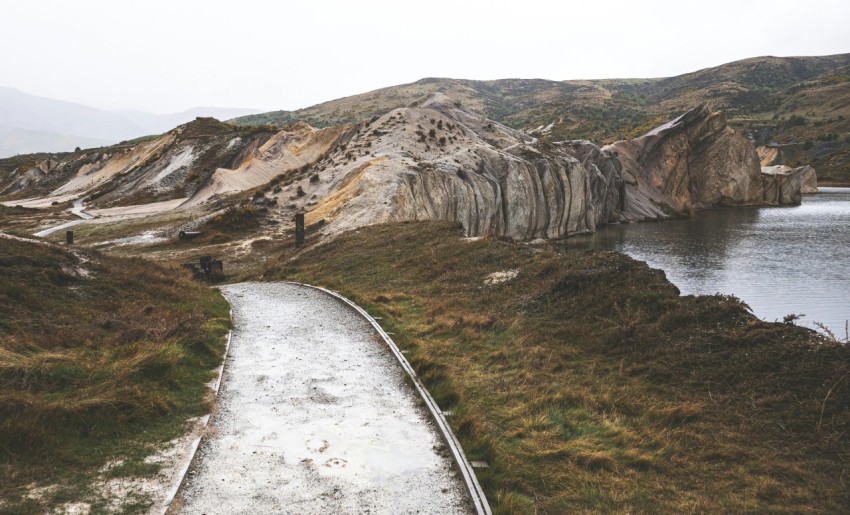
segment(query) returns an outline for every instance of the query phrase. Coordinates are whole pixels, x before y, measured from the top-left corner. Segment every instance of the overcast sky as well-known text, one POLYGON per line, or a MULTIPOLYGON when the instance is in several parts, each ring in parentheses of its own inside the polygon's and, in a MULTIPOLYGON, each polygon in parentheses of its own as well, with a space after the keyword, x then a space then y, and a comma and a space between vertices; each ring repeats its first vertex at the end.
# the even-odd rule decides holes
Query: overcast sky
POLYGON ((179 111, 195 106, 250 107, 264 109, 294 109, 361 92, 433 76, 475 79, 518 78, 564 79, 669 76, 758 55, 823 55, 850 52, 850 0, 620 1, 466 1, 462 0, 364 1, 154 0, 136 1, 30 0, 2 2, 0 13, 0 84, 34 94, 111 109, 136 109, 162 113, 179 111))

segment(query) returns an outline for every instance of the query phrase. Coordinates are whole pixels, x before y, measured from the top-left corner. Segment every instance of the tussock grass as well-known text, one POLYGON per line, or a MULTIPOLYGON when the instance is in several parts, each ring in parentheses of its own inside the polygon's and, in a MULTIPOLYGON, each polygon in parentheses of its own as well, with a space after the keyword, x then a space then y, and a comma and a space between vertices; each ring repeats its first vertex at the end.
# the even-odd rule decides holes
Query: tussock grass
POLYGON ((229 327, 228 305, 219 294, 189 280, 183 271, 135 259, 112 258, 93 253, 70 252, 58 246, 0 239, 0 460, 0 498, 7 502, 0 510, 44 512, 64 500, 80 500, 91 494, 87 486, 107 461, 121 459, 128 464, 111 474, 145 469, 141 460, 156 445, 179 434, 188 417, 206 412, 205 396, 212 369, 220 362, 223 349, 222 336, 229 327), (33 498, 28 498, 34 487, 58 485, 33 498))
POLYGON ((844 484, 850 437, 850 354, 846 346, 830 342, 805 329, 757 320, 737 298, 724 296, 682 297, 660 272, 618 253, 571 250, 554 245, 540 249, 493 238, 463 242, 460 228, 446 223, 384 225, 360 229, 304 254, 293 262, 271 266, 263 276, 321 284, 341 291, 369 309, 394 336, 443 409, 452 409, 449 419, 470 458, 490 463, 477 474, 497 513, 744 511, 842 512, 850 508, 850 493, 844 484), (485 285, 489 273, 518 268, 518 277, 505 283, 485 285))

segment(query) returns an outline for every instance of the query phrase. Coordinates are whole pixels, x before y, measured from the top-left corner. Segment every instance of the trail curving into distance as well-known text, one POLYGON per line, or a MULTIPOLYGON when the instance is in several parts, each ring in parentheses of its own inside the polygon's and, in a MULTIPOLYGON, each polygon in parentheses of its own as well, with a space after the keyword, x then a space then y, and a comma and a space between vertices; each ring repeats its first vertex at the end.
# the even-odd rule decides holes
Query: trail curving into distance
POLYGON ((319 290, 286 283, 242 283, 221 288, 233 308, 235 328, 209 436, 202 445, 171 513, 473 513, 469 495, 435 426, 405 378, 403 370, 370 324, 354 310, 319 290))

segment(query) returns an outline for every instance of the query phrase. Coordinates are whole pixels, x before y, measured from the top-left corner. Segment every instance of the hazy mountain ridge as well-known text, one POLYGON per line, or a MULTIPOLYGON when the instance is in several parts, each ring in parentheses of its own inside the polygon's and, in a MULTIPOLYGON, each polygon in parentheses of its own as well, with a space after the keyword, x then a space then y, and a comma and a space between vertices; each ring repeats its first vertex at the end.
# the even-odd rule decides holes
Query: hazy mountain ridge
POLYGON ((109 111, 69 102, 28 94, 17 89, 0 86, 0 157, 37 152, 68 152, 77 147, 89 147, 104 146, 147 135, 164 133, 199 116, 214 117, 225 119, 257 112, 253 109, 207 107, 197 107, 179 113, 157 114, 135 111, 109 111))
POLYGON ((782 145, 790 164, 813 164, 822 179, 850 181, 850 54, 813 57, 756 57, 669 78, 552 81, 540 79, 506 79, 487 81, 440 78, 431 78, 334 100, 296 111, 276 111, 234 119, 233 123, 242 125, 271 124, 283 126, 300 120, 318 127, 363 121, 406 105, 427 94, 441 91, 473 111, 511 127, 539 133, 548 140, 588 139, 602 143, 635 137, 697 105, 705 103, 710 109, 726 111, 730 126, 752 138, 758 144, 782 145))
POLYGON ((121 140, 139 136, 142 128, 128 120, 114 113, 80 104, 31 95, 12 88, 0 87, 0 124, 8 127, 109 140, 121 140))

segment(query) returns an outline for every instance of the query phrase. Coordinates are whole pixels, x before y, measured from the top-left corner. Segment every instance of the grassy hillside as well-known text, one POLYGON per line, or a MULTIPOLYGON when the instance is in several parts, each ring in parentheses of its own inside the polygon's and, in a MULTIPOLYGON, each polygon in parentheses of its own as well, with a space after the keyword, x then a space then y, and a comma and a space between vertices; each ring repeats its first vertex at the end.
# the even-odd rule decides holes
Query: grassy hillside
POLYGON ((508 79, 492 81, 483 81, 431 78, 332 101, 296 111, 278 111, 234 119, 234 123, 246 125, 266 124, 285 125, 301 120, 316 126, 324 126, 357 122, 405 105, 434 91, 443 92, 482 114, 513 127, 531 130, 553 124, 547 136, 553 139, 589 139, 601 143, 639 135, 701 103, 707 103, 712 109, 726 111, 732 126, 751 135, 760 144, 787 145, 791 164, 812 163, 826 180, 850 181, 850 54, 820 57, 761 57, 743 60, 670 78, 562 81, 508 79))
MULTIPOLYGON (((103 479, 103 465, 120 459, 120 466, 109 469, 109 478, 155 474, 158 466, 143 461, 158 445, 177 436, 184 428, 188 417, 208 412, 206 383, 211 377, 211 370, 221 362, 224 335, 229 325, 228 305, 218 293, 188 279, 185 271, 134 259, 118 259, 94 253, 72 251, 56 246, 2 238, 0 242, 0 411, 0 513, 43 513, 64 502, 91 501, 96 510, 107 502, 92 488, 95 482, 103 479)), ((136 497, 127 509, 145 510, 148 500, 136 497)))
POLYGON ((466 241, 456 225, 419 223, 376 226, 349 233, 290 262, 280 259, 264 273, 267 279, 286 278, 324 285, 342 291, 382 318, 444 410, 470 458, 490 463, 478 475, 497 513, 640 512, 846 512, 850 506, 850 494, 843 483, 850 432, 850 348, 823 341, 812 332, 789 325, 765 323, 752 316, 739 300, 727 296, 681 297, 661 272, 620 254, 523 245, 495 239, 466 241), (491 280, 500 271, 516 277, 500 283, 491 280))

